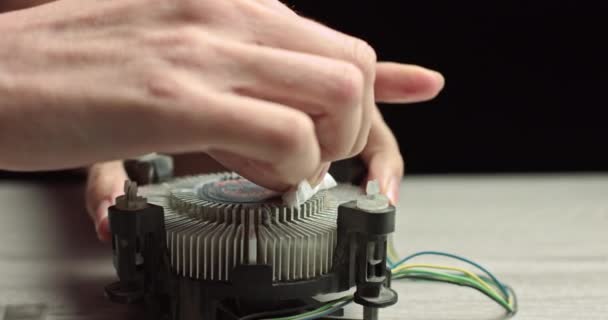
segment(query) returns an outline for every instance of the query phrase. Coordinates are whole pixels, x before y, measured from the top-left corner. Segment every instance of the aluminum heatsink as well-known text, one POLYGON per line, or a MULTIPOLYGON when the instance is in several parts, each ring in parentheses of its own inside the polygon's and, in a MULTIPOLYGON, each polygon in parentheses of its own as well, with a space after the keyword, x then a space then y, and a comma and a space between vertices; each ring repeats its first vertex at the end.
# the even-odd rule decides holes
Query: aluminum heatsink
POLYGON ((230 272, 235 266, 245 264, 253 265, 260 264, 270 265, 273 270, 273 281, 291 281, 312 279, 331 272, 334 253, 337 242, 337 208, 340 203, 352 199, 361 194, 358 188, 348 185, 340 185, 332 189, 320 192, 299 207, 293 208, 283 205, 277 194, 256 185, 232 173, 220 173, 180 178, 164 183, 142 187, 139 193, 151 203, 164 207, 168 250, 172 270, 182 276, 204 280, 228 281, 230 272))

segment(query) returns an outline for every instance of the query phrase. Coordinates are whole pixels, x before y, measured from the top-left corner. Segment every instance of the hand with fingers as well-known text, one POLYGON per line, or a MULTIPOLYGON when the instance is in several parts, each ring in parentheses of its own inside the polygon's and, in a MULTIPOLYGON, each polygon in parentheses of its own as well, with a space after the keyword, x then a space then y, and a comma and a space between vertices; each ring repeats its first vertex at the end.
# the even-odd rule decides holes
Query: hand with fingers
POLYGON ((87 193, 87 205, 102 240, 108 236, 106 209, 121 191, 126 176, 120 160, 152 152, 179 154, 203 152, 257 184, 279 191, 285 190, 305 179, 314 180, 323 175, 333 161, 360 155, 368 165, 370 178, 379 180, 383 190, 395 203, 404 166, 397 142, 378 111, 376 102, 415 102, 433 98, 443 87, 443 78, 439 73, 417 66, 377 62, 375 52, 366 42, 341 33, 298 15, 276 0, 113 0, 84 3, 78 0, 60 0, 45 5, 0 15, 0 29, 4 35, 0 41, 0 139, 0 168, 15 170, 46 170, 90 166, 87 193))

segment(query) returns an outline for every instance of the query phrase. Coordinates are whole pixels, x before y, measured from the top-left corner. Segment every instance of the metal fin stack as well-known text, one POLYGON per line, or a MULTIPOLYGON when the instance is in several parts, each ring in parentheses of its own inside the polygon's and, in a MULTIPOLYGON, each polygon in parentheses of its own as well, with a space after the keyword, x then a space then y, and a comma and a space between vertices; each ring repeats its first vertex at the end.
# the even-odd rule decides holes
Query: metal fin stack
MULTIPOLYGON (((266 198, 265 189, 253 185, 241 183, 244 179, 232 173, 221 173, 183 178, 160 184, 143 187, 140 192, 150 202, 164 207, 168 246, 172 268, 180 275, 203 280, 228 281, 232 268, 241 264, 265 264, 273 266, 273 281, 289 281, 311 279, 328 273, 332 267, 332 259, 337 240, 336 227, 337 207, 340 200, 332 195, 332 190, 320 192, 298 208, 290 208, 281 204, 280 199, 266 198)), ((359 191, 354 188, 340 193, 352 195, 359 191)))

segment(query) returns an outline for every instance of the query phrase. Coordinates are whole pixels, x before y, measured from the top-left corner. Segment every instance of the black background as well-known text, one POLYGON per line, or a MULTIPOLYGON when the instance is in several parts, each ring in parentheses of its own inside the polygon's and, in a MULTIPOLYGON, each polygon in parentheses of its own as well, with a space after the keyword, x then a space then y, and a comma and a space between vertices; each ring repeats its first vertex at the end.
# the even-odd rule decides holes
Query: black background
POLYGON ((407 172, 414 173, 460 172, 564 171, 608 170, 608 159, 606 114, 608 85, 608 52, 605 48, 608 40, 608 2, 604 1, 408 1, 346 1, 284 0, 299 13, 365 40, 375 47, 380 59, 418 64, 441 71, 446 76, 446 88, 434 101, 407 106, 395 105, 381 107, 386 120, 393 130, 407 159, 407 172))
POLYGON ((608 135, 605 116, 608 69, 606 43, 608 39, 608 5, 590 1, 566 2, 552 1, 504 2, 416 1, 368 1, 362 2, 301 0, 288 2, 290 6, 300 13, 340 30, 364 39, 376 48, 380 59, 418 64, 439 70, 446 76, 446 88, 435 101, 407 106, 381 106, 385 118, 394 131, 407 158, 408 172, 518 171, 607 170, 608 154, 605 140, 608 135))

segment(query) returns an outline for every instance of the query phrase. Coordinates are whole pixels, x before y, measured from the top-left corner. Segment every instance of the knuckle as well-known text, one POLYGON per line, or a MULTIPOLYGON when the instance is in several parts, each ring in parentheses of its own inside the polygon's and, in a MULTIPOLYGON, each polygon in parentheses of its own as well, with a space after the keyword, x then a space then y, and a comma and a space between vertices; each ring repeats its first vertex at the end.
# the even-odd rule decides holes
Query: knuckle
POLYGON ((333 132, 327 132, 322 135, 321 142, 322 161, 335 161, 347 158, 350 154, 352 147, 353 141, 352 132, 343 132, 340 134, 336 134, 333 132))
POLYGON ((339 70, 332 82, 331 93, 331 101, 338 107, 342 107, 351 108, 356 107, 361 104, 363 98, 364 84, 364 77, 362 71, 354 65, 349 63, 343 63, 339 68, 339 70))
POLYGON ((377 55, 375 51, 372 46, 365 41, 358 39, 354 39, 352 46, 352 56, 353 62, 361 71, 368 80, 374 79, 371 77, 375 75, 375 71, 377 59, 377 55))
POLYGON ((361 153, 364 149, 367 143, 367 136, 357 141, 357 143, 356 143, 348 156, 355 156, 361 154, 361 153))
POLYGON ((174 72, 165 68, 156 68, 158 69, 148 70, 143 73, 141 77, 143 82, 144 89, 146 96, 152 98, 153 101, 160 100, 166 101, 167 100, 176 101, 181 99, 183 95, 183 90, 179 89, 183 87, 180 82, 180 77, 174 72))
POLYGON ((341 133, 337 135, 335 131, 330 134, 325 134, 321 142, 322 144, 322 161, 336 161, 348 158, 359 154, 365 146, 365 141, 362 141, 360 132, 361 128, 352 124, 349 120, 348 124, 344 122, 332 125, 334 128, 338 125, 344 127, 338 131, 341 133))
POLYGON ((327 143, 323 146, 323 154, 322 161, 335 161, 347 158, 349 155, 350 147, 343 143, 339 143, 337 140, 333 142, 327 143))
POLYGON ((311 119, 304 115, 298 115, 283 120, 282 123, 274 127, 273 133, 275 146, 281 151, 282 157, 287 159, 300 156, 308 149, 310 141, 315 137, 314 125, 311 119))
MULTIPOLYGON (((355 156, 361 154, 367 145, 371 131, 372 124, 368 116, 364 115, 363 120, 361 126, 359 130, 357 139, 349 155, 350 157, 355 156)), ((365 109, 369 108, 363 108, 365 113, 365 109)))

